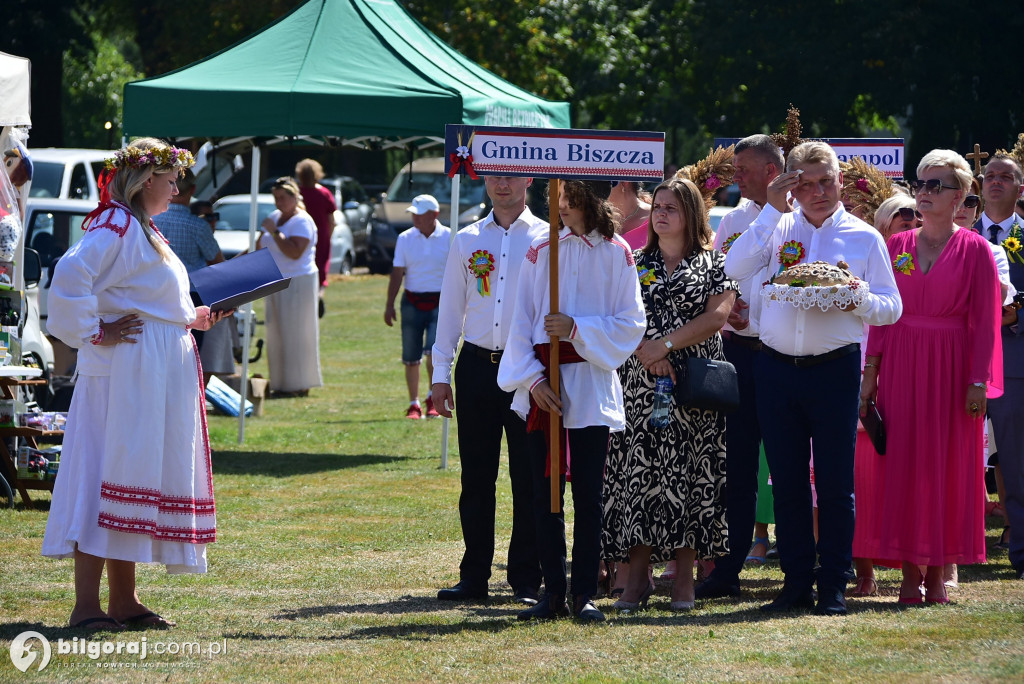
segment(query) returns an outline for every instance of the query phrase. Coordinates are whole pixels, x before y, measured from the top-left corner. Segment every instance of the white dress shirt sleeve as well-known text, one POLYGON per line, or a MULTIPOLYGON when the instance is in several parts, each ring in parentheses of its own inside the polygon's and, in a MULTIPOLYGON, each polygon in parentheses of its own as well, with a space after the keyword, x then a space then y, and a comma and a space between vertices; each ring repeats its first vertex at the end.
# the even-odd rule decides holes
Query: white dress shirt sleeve
POLYGON ((734 242, 726 255, 725 270, 727 275, 734 280, 743 281, 754 277, 763 271, 770 263, 773 253, 773 235, 785 215, 768 203, 759 213, 757 218, 745 232, 734 242))
MULTIPOLYGON (((88 345, 100 329, 101 315, 113 313, 99 311, 98 293, 103 286, 117 282, 126 269, 126 264, 139 260, 123 254, 127 242, 146 238, 133 217, 129 229, 123 238, 110 229, 96 228, 88 233, 60 259, 56 267, 48 298, 48 332, 75 349, 88 345)), ((125 212, 117 210, 118 215, 115 220, 120 219, 125 212)), ((97 220, 105 220, 106 213, 97 220)))
POLYGON ((399 235, 396 240, 392 266, 395 268, 406 268, 405 249, 408 239, 404 236, 408 234, 408 231, 399 235))
POLYGON ((451 384, 452 369, 457 348, 462 335, 466 317, 468 274, 460 247, 460 241, 457 235, 447 258, 442 284, 434 345, 432 349, 433 375, 432 382, 451 384))

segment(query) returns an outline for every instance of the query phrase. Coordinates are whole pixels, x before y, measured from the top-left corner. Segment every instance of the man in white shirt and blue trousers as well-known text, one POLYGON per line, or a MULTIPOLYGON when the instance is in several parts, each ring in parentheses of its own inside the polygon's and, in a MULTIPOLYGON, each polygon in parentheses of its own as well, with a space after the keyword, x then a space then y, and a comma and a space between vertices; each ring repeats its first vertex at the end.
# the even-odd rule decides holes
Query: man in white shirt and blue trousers
POLYGON ((760 609, 772 613, 812 609, 819 615, 842 615, 846 613, 844 593, 851 566, 854 525, 853 469, 859 402, 863 325, 888 325, 897 321, 903 310, 886 247, 878 231, 845 211, 840 200, 842 178, 834 151, 825 143, 809 141, 791 150, 786 171, 768 185, 768 203, 752 226, 734 242, 726 257, 726 273, 739 281, 767 268, 776 273, 803 261, 846 262, 852 274, 870 286, 859 303, 808 310, 788 302, 764 301, 760 316, 761 352, 755 362, 758 414, 773 486, 777 543, 785 581, 780 595, 760 609), (820 539, 815 546, 809 464, 813 446, 820 539), (792 211, 786 201, 790 192, 797 205, 792 211))

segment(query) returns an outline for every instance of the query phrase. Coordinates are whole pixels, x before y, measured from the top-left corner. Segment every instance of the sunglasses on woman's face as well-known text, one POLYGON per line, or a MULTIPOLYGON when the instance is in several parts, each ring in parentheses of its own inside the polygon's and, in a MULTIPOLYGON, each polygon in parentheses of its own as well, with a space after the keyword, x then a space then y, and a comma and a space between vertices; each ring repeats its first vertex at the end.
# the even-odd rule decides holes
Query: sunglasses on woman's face
POLYGON ((916 219, 921 219, 922 215, 915 209, 908 207, 902 207, 892 214, 892 218, 899 216, 900 219, 904 221, 912 221, 916 219))
POLYGON ((963 205, 967 208, 971 209, 979 207, 980 202, 980 196, 972 194, 968 195, 964 198, 963 205))
POLYGON ((915 180, 909 184, 914 193, 916 194, 923 190, 928 194, 940 193, 944 189, 951 189, 958 190, 960 187, 943 184, 940 179, 930 179, 926 180, 915 180))

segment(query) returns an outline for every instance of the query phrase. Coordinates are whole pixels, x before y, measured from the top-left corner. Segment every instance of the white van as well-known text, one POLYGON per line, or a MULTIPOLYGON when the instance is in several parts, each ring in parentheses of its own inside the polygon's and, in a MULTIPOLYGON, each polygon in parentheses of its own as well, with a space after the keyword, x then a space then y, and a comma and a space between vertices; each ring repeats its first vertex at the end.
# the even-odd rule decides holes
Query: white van
POLYGON ((115 151, 109 150, 66 148, 31 148, 30 153, 34 168, 29 197, 35 198, 90 200, 95 204, 99 199, 97 180, 104 166, 104 161, 114 156, 115 151))

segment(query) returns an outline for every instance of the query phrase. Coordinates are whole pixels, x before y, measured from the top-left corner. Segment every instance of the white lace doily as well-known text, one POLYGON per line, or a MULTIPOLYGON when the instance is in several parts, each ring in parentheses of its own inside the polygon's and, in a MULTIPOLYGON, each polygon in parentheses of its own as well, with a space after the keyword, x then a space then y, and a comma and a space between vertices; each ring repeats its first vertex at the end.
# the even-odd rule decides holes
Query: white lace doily
POLYGON ((766 284, 761 291, 764 306, 769 306, 776 302, 787 302, 808 310, 816 306, 824 312, 835 306, 842 308, 852 303, 856 306, 860 305, 869 290, 868 284, 864 281, 856 280, 847 285, 841 286, 821 286, 793 287, 788 285, 766 284))

